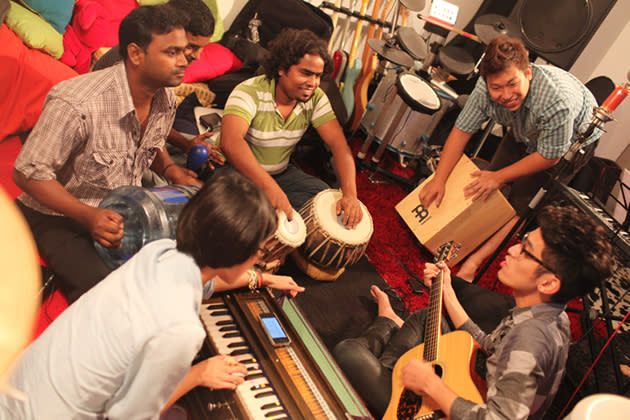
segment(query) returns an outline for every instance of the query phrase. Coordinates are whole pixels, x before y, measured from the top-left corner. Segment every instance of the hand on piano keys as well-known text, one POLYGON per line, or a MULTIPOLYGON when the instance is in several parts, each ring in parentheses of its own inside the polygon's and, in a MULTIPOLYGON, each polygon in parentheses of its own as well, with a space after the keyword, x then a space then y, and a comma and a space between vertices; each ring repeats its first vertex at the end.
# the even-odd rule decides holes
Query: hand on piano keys
POLYGON ((204 360, 193 367, 196 371, 198 384, 212 389, 236 389, 236 387, 244 382, 244 377, 249 373, 245 365, 238 362, 232 357, 224 355, 218 355, 204 360))

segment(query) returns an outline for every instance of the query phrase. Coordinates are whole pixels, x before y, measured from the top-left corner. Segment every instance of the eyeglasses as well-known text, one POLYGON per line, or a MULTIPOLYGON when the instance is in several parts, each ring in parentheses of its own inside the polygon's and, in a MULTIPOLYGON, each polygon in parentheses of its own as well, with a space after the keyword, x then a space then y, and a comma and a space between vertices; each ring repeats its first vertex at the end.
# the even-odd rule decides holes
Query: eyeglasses
POLYGON ((521 243, 521 251, 519 255, 523 255, 523 254, 527 257, 533 260, 552 274, 557 275, 553 270, 540 259, 534 255, 529 251, 525 249, 525 244, 529 242, 528 239, 529 232, 523 236, 521 243))

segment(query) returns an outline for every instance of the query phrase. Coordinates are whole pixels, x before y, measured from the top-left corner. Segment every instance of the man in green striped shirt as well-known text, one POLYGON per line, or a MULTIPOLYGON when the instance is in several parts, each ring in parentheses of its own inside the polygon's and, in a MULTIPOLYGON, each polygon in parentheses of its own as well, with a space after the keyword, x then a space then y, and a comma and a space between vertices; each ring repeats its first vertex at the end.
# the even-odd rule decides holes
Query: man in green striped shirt
POLYGON ((354 160, 341 127, 326 95, 319 86, 321 76, 332 67, 325 42, 308 30, 285 29, 269 45, 269 54, 263 65, 265 74, 245 81, 238 85, 229 97, 224 110, 220 143, 229 163, 263 189, 274 206, 282 211, 291 219, 292 208, 300 209, 308 199, 330 187, 320 179, 306 174, 290 163, 290 156, 311 123, 322 139, 331 150, 342 190, 342 197, 337 204, 337 214, 343 213, 344 223, 352 229, 361 221, 362 213, 357 196, 354 160))

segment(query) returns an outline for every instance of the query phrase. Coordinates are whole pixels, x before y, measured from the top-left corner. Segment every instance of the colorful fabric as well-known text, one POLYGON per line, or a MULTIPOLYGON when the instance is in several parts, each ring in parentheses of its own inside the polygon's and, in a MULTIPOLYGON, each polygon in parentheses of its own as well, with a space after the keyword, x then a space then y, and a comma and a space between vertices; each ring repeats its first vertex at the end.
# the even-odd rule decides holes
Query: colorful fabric
MULTIPOLYGON (((464 132, 473 133, 481 128, 482 123, 489 118, 506 127, 511 127, 516 140, 527 145, 527 153, 539 152, 544 158, 551 159, 562 157, 568 150, 571 144, 577 140, 579 131, 585 123, 590 122, 593 108, 598 105, 591 92, 576 78, 568 72, 553 66, 532 64, 532 77, 528 94, 523 104, 517 111, 513 112, 493 101, 483 78, 479 79, 457 120, 455 126, 464 132)), ((602 131, 598 129, 587 140, 585 144, 589 144, 601 137, 602 131)))
POLYGON ((245 138, 257 160, 266 171, 272 174, 281 173, 287 166, 292 153, 305 132, 311 124, 316 128, 336 118, 334 111, 324 91, 318 87, 310 99, 305 102, 298 102, 286 121, 277 108, 275 100, 275 94, 276 82, 262 75, 247 80, 238 85, 229 96, 225 106, 224 115, 236 115, 246 120, 250 126, 245 138))

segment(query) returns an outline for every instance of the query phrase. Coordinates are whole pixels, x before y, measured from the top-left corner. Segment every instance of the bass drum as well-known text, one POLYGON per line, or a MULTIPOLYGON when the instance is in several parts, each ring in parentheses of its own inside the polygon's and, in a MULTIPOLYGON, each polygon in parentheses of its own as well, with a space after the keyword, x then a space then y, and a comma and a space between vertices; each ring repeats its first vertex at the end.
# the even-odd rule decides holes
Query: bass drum
MULTIPOLYGON (((435 127, 451 102, 438 96, 439 108, 433 113, 415 111, 406 102, 397 88, 397 83, 399 76, 396 71, 390 70, 381 80, 367 105, 366 110, 360 122, 361 129, 367 136, 374 135, 374 140, 378 143, 382 142, 401 108, 406 109, 393 133, 392 138, 387 146, 389 150, 400 155, 402 163, 402 158, 411 159, 417 158, 423 155, 428 147, 427 143, 435 127), (391 104, 386 110, 385 106, 391 95, 395 95, 391 104), (386 114, 382 119, 380 125, 376 127, 377 121, 382 113, 386 114)), ((408 77, 417 77, 409 74, 408 77)))

